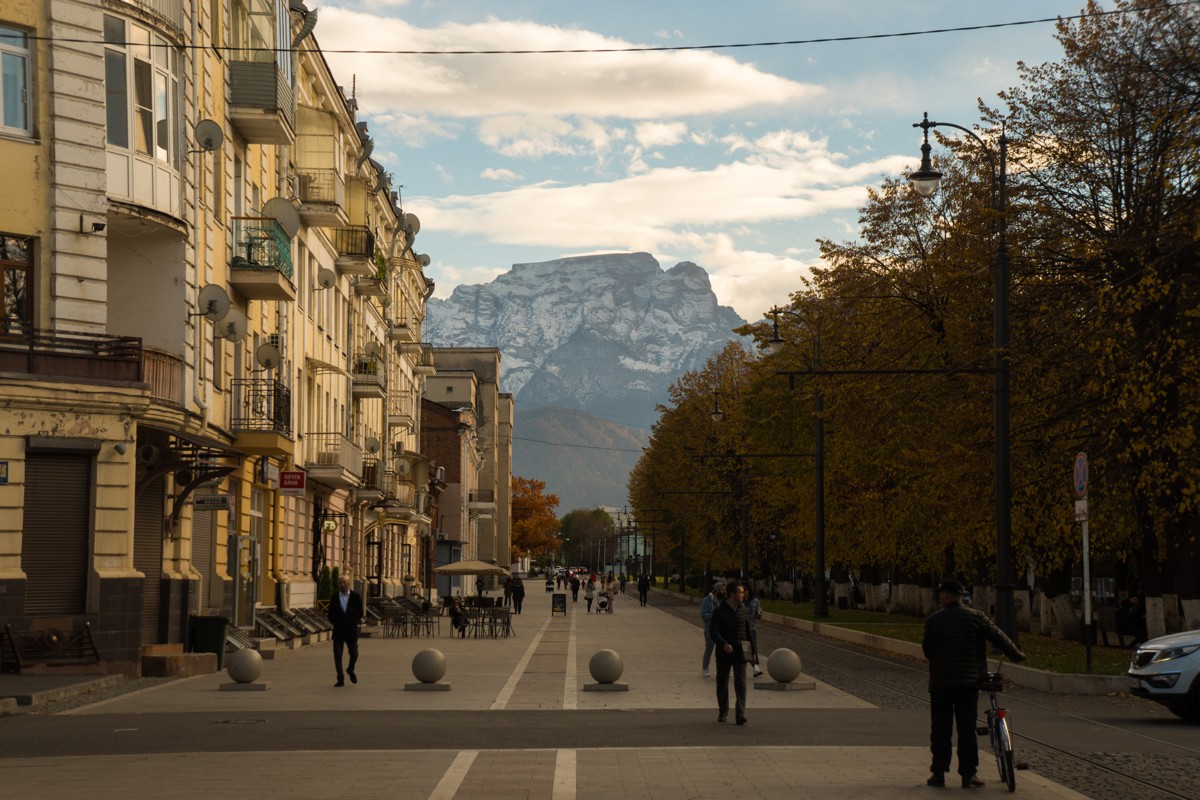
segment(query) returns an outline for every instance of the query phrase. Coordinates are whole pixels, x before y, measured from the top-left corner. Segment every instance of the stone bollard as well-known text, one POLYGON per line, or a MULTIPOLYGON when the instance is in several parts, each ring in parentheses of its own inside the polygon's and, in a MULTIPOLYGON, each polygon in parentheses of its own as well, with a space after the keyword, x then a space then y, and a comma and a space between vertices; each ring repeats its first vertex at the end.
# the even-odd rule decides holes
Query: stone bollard
POLYGON ((616 683, 623 673, 624 666, 622 657, 615 650, 605 649, 595 653, 589 661, 589 672, 598 683, 584 685, 584 691, 629 691, 629 684, 616 683))
POLYGON ((219 691, 264 691, 269 689, 269 682, 256 683, 262 673, 263 665, 263 660, 260 654, 255 650, 247 648, 238 650, 228 657, 226 661, 226 672, 234 682, 220 684, 219 691))
POLYGON ((441 651, 434 649, 427 649, 419 652, 414 656, 412 663, 412 670, 419 683, 411 683, 404 686, 405 691, 449 691, 451 687, 449 683, 439 683, 446 672, 446 660, 444 655, 441 651))
POLYGON ((772 652, 767 660, 767 674, 774 680, 768 681, 756 681, 754 685, 755 689, 784 691, 789 690, 815 689, 815 682, 809 681, 795 681, 801 674, 801 659, 793 650, 781 648, 772 652))

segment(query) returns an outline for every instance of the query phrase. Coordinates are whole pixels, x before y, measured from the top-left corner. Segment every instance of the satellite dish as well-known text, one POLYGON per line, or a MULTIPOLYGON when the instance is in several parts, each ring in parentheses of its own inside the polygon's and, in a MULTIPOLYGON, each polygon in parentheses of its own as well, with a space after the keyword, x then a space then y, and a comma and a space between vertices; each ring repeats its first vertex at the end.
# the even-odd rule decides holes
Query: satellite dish
POLYGON ((222 286, 210 283, 201 289, 198 296, 199 315, 203 316, 211 322, 215 323, 224 319, 230 311, 231 303, 229 296, 222 286))
POLYGON ((269 370, 273 369, 281 363, 281 354, 277 347, 270 343, 264 343, 256 349, 255 356, 258 363, 263 369, 269 370))
POLYGON ((207 152, 211 152, 221 147, 224 137, 221 126, 216 122, 210 119, 204 119, 197 123, 194 130, 196 142, 200 149, 207 152))
POLYGON ((274 197, 266 202, 262 208, 262 214, 277 221, 289 238, 294 238, 299 230, 301 222, 298 211, 291 201, 282 197, 274 197))
POLYGON ((333 287, 336 283, 336 274, 333 270, 323 266, 318 272, 317 277, 317 282, 321 289, 328 289, 333 287))
POLYGON ((368 437, 365 443, 368 453, 374 454, 380 451, 380 440, 375 437, 368 437))
POLYGON ((415 237, 420 232, 421 224, 419 219, 414 213, 405 213, 404 218, 404 226, 411 237, 415 237))
POLYGON ((396 459, 396 470, 397 474, 403 477, 408 476, 411 471, 411 465, 406 457, 401 456, 396 459))
POLYGON ((416 257, 417 263, 422 267, 428 267, 431 262, 430 257, 426 254, 421 254, 416 257))
POLYGON ((376 342, 372 341, 365 344, 364 351, 367 356, 371 358, 378 358, 382 353, 381 346, 376 342))
POLYGON ((232 309, 216 326, 218 336, 234 343, 240 342, 247 336, 248 324, 246 316, 240 310, 232 309))

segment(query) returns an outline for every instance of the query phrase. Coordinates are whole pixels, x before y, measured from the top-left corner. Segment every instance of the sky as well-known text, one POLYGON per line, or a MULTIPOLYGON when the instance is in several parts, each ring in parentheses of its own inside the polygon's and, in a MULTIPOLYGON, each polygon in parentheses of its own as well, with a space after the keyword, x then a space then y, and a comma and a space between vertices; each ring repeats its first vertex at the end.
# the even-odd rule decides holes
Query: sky
POLYGON ((414 249, 431 257, 427 272, 444 298, 458 285, 486 283, 516 264, 605 252, 650 252, 665 269, 688 260, 708 270, 718 300, 751 321, 787 299, 820 258, 816 239, 854 240, 867 189, 918 165, 921 113, 972 128, 979 120, 978 99, 994 105, 997 93, 1018 83, 1017 63, 1039 64, 1061 58, 1053 21, 972 31, 774 46, 616 53, 420 55, 393 52, 690 47, 881 35, 1026 21, 1078 14, 1085 0, 745 0, 737 4, 704 0, 505 0, 329 0, 308 4, 321 10, 315 35, 340 83, 354 92, 375 144, 373 157, 391 171, 404 208, 422 220, 414 249), (338 53, 334 50, 383 50, 389 53, 338 53))

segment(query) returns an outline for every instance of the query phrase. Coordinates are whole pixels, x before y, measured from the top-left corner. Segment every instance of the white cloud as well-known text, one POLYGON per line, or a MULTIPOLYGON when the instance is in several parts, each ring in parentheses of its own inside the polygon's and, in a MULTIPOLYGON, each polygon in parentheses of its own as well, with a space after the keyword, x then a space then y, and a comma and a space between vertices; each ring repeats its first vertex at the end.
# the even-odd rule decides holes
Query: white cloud
POLYGON ((368 117, 370 131, 374 134, 385 132, 406 146, 415 148, 424 146, 434 139, 457 139, 463 129, 463 125, 457 121, 435 120, 425 115, 385 112, 368 117))
POLYGON ((683 122, 640 122, 635 125, 634 135, 640 145, 645 148, 671 146, 677 144, 683 140, 687 133, 687 125, 683 122))
POLYGON ((487 168, 480 173, 480 177, 493 181, 515 181, 520 179, 519 175, 511 170, 502 168, 487 168))
POLYGON ((519 114, 542 114, 550 107, 560 116, 654 120, 721 113, 758 106, 792 106, 820 95, 821 88, 767 73, 724 54, 701 51, 512 55, 391 55, 329 52, 336 49, 414 51, 621 48, 637 44, 589 31, 493 18, 474 24, 446 23, 435 28, 418 28, 402 20, 327 5, 322 12, 319 38, 336 75, 359 75, 359 96, 365 110, 375 113, 418 107, 425 114, 453 117, 478 117, 519 114))

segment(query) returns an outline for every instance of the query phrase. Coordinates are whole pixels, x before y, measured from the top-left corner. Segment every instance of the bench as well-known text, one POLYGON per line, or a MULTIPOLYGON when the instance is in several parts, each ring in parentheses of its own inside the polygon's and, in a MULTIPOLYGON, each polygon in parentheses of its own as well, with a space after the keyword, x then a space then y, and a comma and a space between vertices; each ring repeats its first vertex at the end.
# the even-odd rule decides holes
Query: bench
POLYGON ((91 633, 91 622, 85 621, 82 628, 67 633, 55 628, 26 631, 15 631, 9 623, 4 626, 4 634, 0 642, 0 666, 6 671, 21 673, 28 667, 35 665, 51 667, 70 667, 99 665, 101 658, 91 633))

